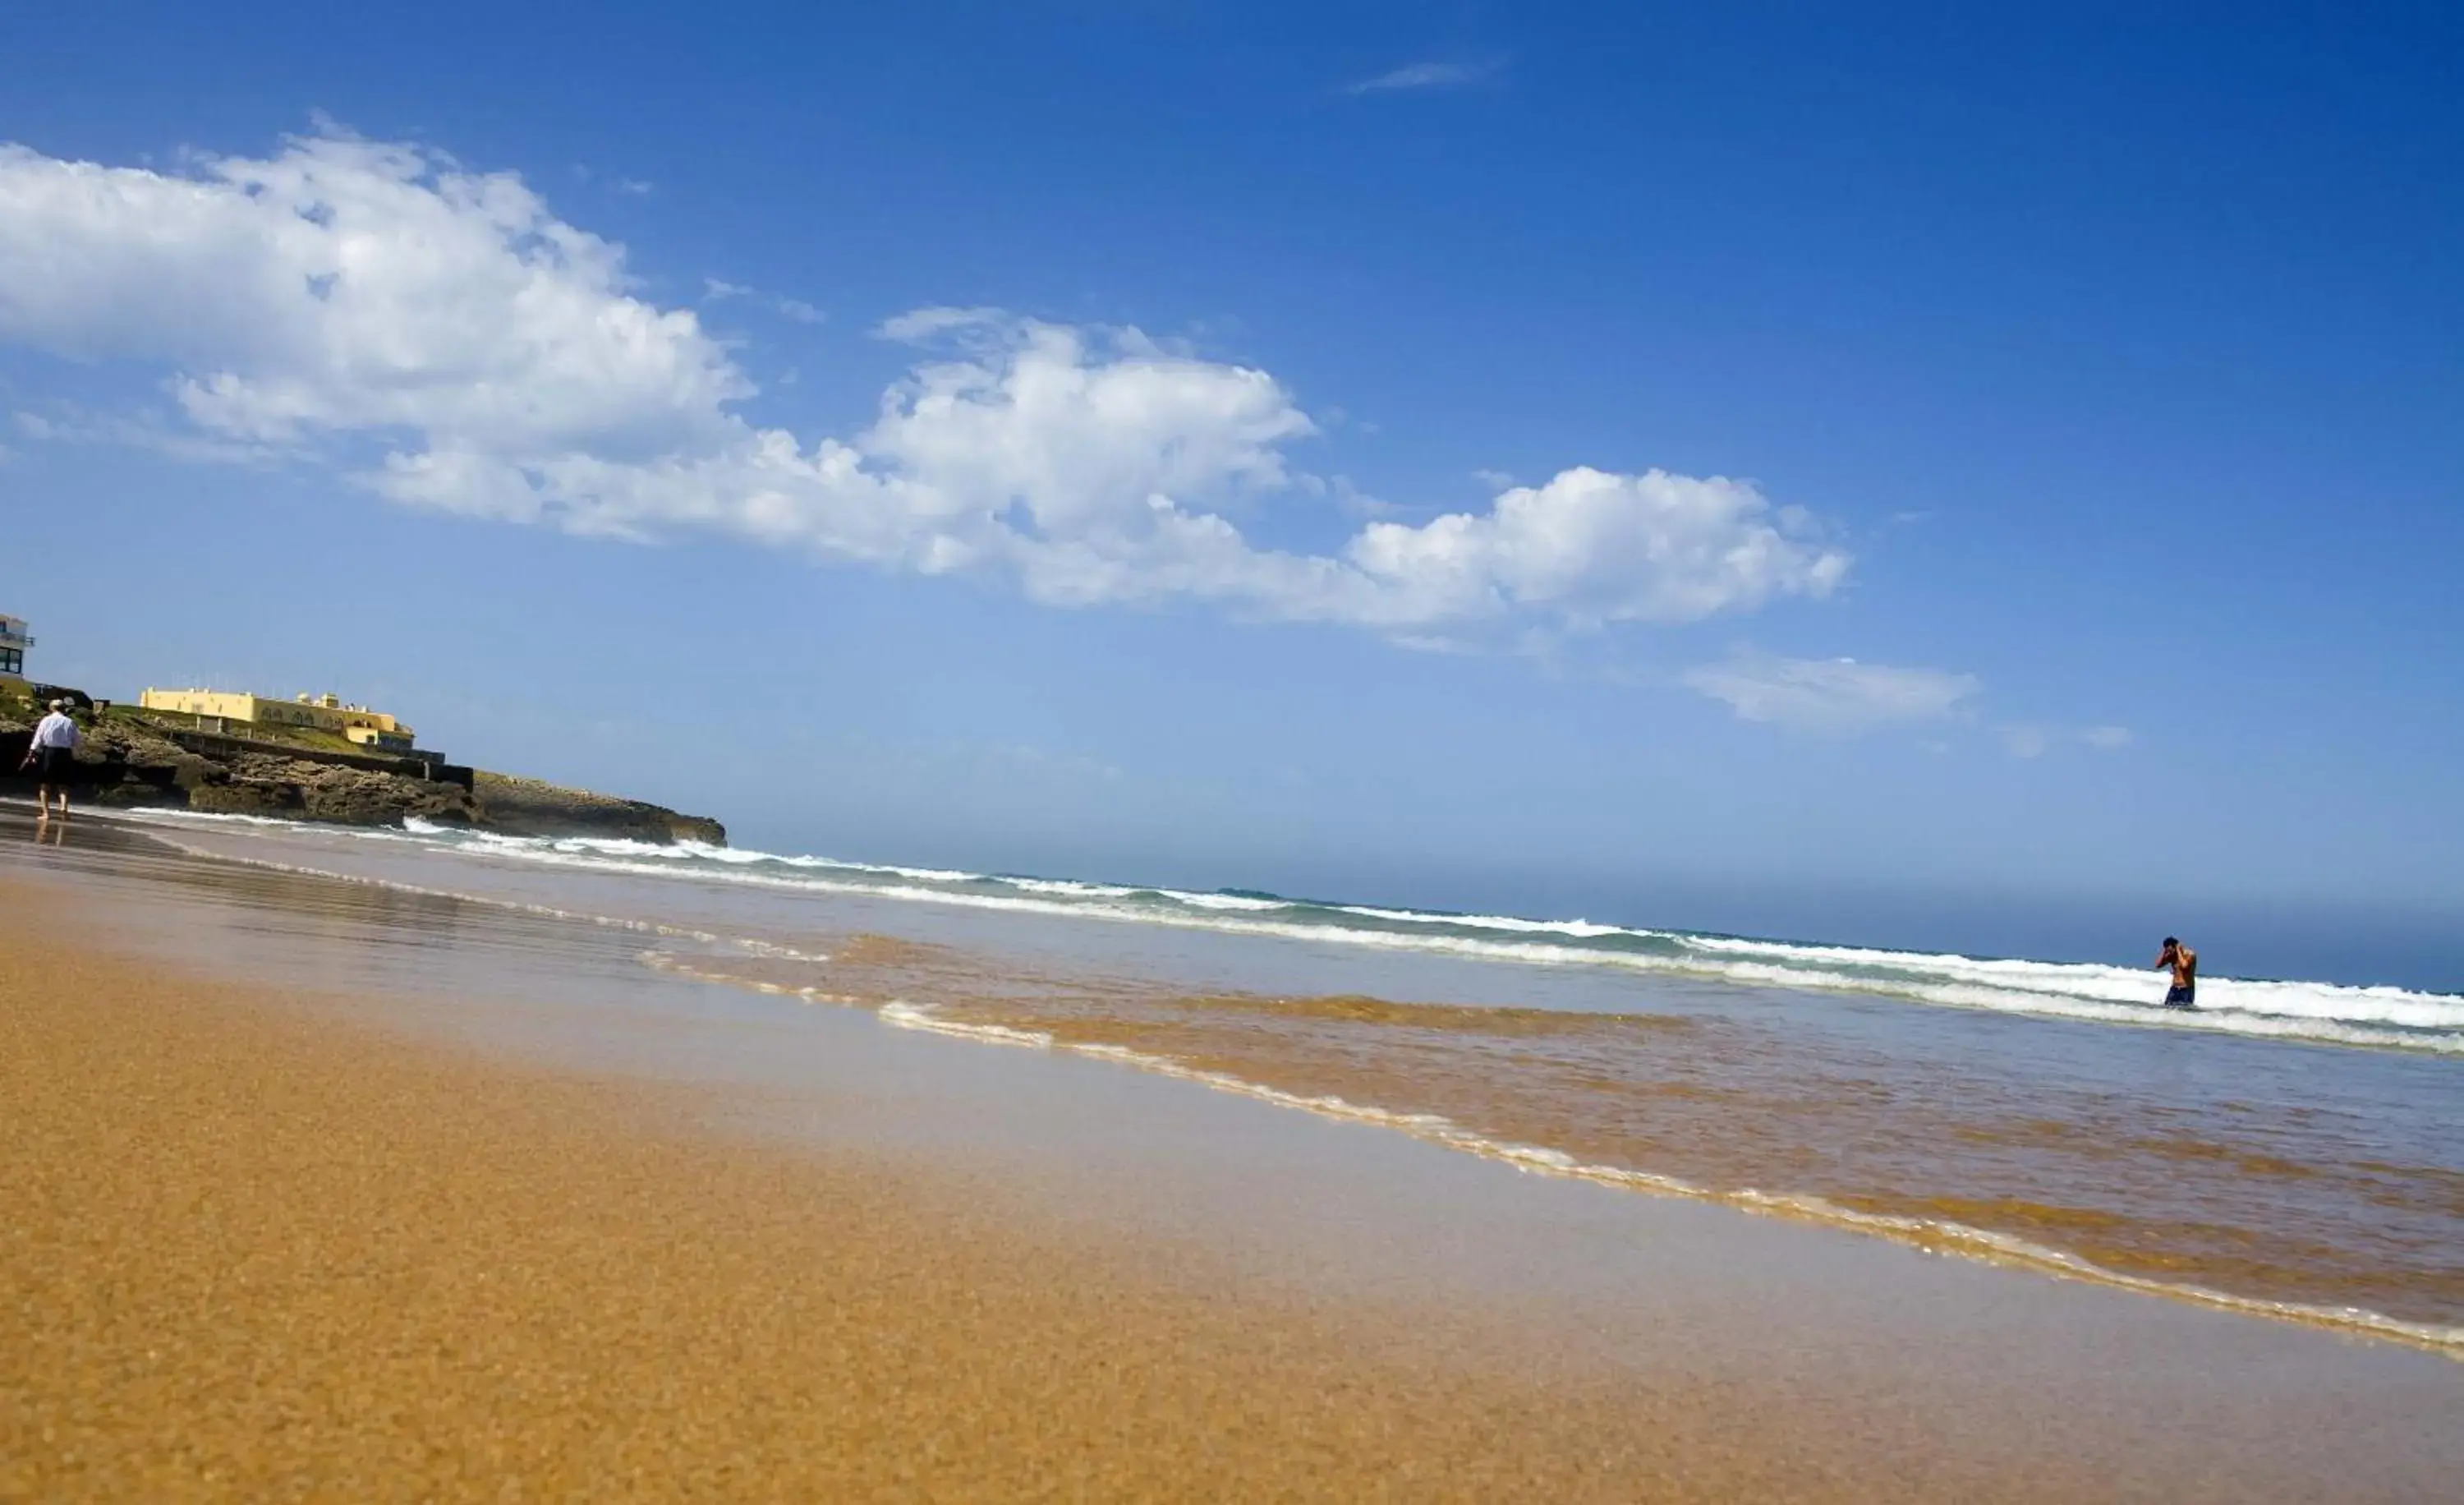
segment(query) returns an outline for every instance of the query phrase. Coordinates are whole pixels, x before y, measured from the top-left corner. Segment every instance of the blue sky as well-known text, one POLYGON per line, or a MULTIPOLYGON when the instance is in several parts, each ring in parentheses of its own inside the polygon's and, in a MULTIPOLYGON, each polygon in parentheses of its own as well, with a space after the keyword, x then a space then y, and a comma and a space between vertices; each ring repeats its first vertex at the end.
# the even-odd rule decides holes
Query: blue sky
POLYGON ((2464 31, 2445 8, 2070 7, 2034 17, 1941 9, 1088 5, 650 11, 429 7, 336 28, 322 10, 119 7, 17 26, 0 77, 0 608, 34 621, 37 671, 108 694, 168 681, 336 690, 394 708, 451 754, 716 812, 746 841, 859 855, 1944 943, 2029 942, 2025 915, 2084 915, 2032 942, 2093 953, 2183 914, 2262 940, 2292 913, 2329 932, 2368 912, 2434 952, 2464 914, 2455 561, 2464 467, 2464 106, 2440 75, 2464 31))

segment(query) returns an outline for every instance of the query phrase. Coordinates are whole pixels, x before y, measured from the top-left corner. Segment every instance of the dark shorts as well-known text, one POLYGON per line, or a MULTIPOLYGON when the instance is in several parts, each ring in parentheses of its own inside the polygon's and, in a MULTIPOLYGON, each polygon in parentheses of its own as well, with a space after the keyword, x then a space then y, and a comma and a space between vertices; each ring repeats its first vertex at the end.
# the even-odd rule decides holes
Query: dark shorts
POLYGON ((35 770, 38 781, 45 783, 60 783, 66 781, 73 769, 75 752, 70 748, 47 747, 35 750, 35 770))
POLYGON ((2169 988, 2165 999, 2165 1007, 2188 1008, 2194 1007, 2195 985, 2188 986, 2175 985, 2169 988))

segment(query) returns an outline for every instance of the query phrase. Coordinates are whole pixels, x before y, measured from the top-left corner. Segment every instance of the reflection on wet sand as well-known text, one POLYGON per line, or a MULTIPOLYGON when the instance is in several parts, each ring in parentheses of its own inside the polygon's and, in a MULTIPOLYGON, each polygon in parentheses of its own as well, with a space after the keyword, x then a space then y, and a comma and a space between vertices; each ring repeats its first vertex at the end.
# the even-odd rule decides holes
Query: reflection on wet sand
POLYGON ((871 933, 830 939, 826 964, 666 954, 666 963, 701 976, 871 1007, 926 1007, 936 1023, 1118 1051, 1287 1094, 1438 1118, 1478 1141, 1542 1147, 1582 1162, 1680 1181, 1712 1192, 1782 1194, 1799 1210, 1841 1209, 1912 1241, 2010 1257, 2014 1246, 1966 1238, 1970 1229, 2049 1250, 2118 1275, 2311 1309, 2357 1308, 2433 1330, 2464 1323, 2464 1172, 2368 1158, 2368 1124, 2225 1112, 2188 1122, 2175 1108, 2068 1086, 2013 1097, 1988 1081, 1910 1083, 1895 1063, 1831 1051, 1816 1057, 1784 1035, 1741 1020, 1399 1001, 1352 994, 1303 997, 1175 992, 1138 977, 1066 971, 871 933))
MULTIPOLYGON (((1177 1284, 1122 1251, 990 1217, 908 1168, 757 1152, 706 1139, 592 1079, 509 1072, 339 1027, 311 1005, 100 959, 26 923, 39 897, 0 882, 0 1083, 12 1121, 0 1160, 0 1299, 12 1317, 0 1355, 0 1497, 121 1501, 295 1498, 1260 1498, 1728 1497, 1775 1493, 1870 1498, 1844 1449, 1817 1461, 1749 1448, 1734 1399, 1531 1357, 1513 1364, 1461 1352, 1427 1327, 1356 1319, 1177 1284)), ((2058 1497, 1977 1448, 1948 1471, 1904 1432, 1887 1450, 1980 1487, 2058 1497)), ((1806 1413, 1797 1426, 1878 1452, 1864 1432, 1806 1413)))
MULTIPOLYGON (((1827 1057, 1771 1051, 1772 1022, 1661 1009, 1483 1009, 1379 990, 1171 986, 1158 970, 966 940, 538 891, 476 900, 179 857, 96 829, 37 848, 0 816, 0 982, 13 1024, 0 1049, 12 1126, 0 1165, 16 1238, 0 1239, 0 1304, 31 1318, 0 1355, 0 1495, 171 1499, 380 1477, 426 1492, 704 1488, 735 1494, 1320 1497, 2414 1499, 2455 1475, 2457 1366, 2428 1355, 2007 1273, 1431 1153, 1426 1121, 1367 1134, 1165 1079, 1173 1063, 1098 1044, 1038 1052, 977 1051, 871 1021, 1021 1018, 1090 1042, 1138 1025, 1153 1042, 1259 1072, 1332 1051, 1327 1080, 1442 1086, 1480 1110, 1463 1053, 1486 1044, 1594 1093, 1704 1104, 1705 1122, 1731 1121, 1772 1095, 1751 1073, 1827 1057), (79 897, 73 925, 30 913, 18 882, 79 897), (873 1004, 874 1013, 781 1006, 776 993, 873 1004)), ((1852 1054, 1881 1103, 1898 1091, 1871 1055, 1852 1054)))
MULTIPOLYGON (((2452 1133, 2453 1064, 2441 1059, 1943 1012, 1777 991, 1637 985, 1613 976, 1354 955, 1275 941, 1202 937, 864 900, 590 874, 433 854, 407 845, 285 833, 215 839, 242 861, 358 873, 356 882, 322 885, 259 867, 190 864, 164 874, 173 884, 283 883, 316 891, 283 925, 314 925, 320 906, 400 907, 395 933, 452 939, 429 963, 490 956, 546 993, 573 985, 490 913, 587 920, 607 966, 654 967, 747 988, 875 1009, 886 1022, 1013 1044, 1040 1043, 1319 1111, 1335 1111, 1526 1165, 1858 1227, 1921 1245, 2266 1307, 2464 1350, 2464 1154, 2452 1133), (476 905, 418 888, 486 895, 476 905)), ((424 967, 385 963, 421 937, 367 948, 372 985, 420 987, 424 967)))

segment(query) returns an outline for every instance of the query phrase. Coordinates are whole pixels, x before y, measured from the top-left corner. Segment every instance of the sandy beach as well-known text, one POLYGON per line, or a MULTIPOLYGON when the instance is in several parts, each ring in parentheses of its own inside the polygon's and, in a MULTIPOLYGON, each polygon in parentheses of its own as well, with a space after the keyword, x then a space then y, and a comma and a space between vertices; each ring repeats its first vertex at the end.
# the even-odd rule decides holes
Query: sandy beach
POLYGON ((1243 1494, 1488 1495, 1509 1489, 1615 1495, 1659 1471, 1610 1397, 1529 1388, 1343 1351, 1286 1314, 1233 1314, 1133 1285, 1074 1252, 1008 1238, 844 1165, 694 1142, 635 1092, 497 1070, 311 1021, 297 1009, 83 956, 38 939, 52 907, 14 885, 6 896, 0 1079, 12 1122, 0 1182, 9 1215, 0 1300, 23 1324, 0 1353, 0 1494, 25 1498, 424 1497, 581 1493, 801 1497, 847 1494, 1209 1496, 1238 1478, 1243 1494))
POLYGON ((521 7, 28 6, 0 35, 0 1505, 537 1500, 2464 1505, 2464 602, 2455 398, 2464 388, 2464 6, 2033 9, 983 4, 920 7, 521 7))
POLYGON ((1622 1497, 1681 1482, 1704 1497, 1841 1487, 1820 1468, 1749 1449, 1713 1459, 1624 1393, 1528 1368, 1491 1369, 1391 1329, 1371 1344, 1302 1311, 1232 1310, 1010 1229, 855 1166, 711 1142, 638 1089, 510 1071, 339 1026, 299 1007, 99 959, 47 939, 62 906, 12 883, 0 909, 0 1092, 12 1120, 0 1168, 0 1301, 21 1325, 0 1355, 0 1494, 29 1498, 664 1496, 803 1497, 1622 1497))
MULTIPOLYGON (((2129 1423, 2125 1389, 2087 1372, 2104 1359, 2006 1356, 1969 1386, 1950 1355, 1872 1348, 1864 1362, 1769 1323, 1744 1365, 1700 1361, 1700 1333, 1757 1327, 1757 1313, 1698 1310, 1653 1351, 1651 1321, 1621 1313, 1595 1348, 1567 1339, 1573 1330, 1409 1280, 1380 1300, 1305 1282, 1245 1280, 1183 1243, 1081 1211, 1070 1219, 1034 1215, 1032 1198, 985 1197, 959 1164, 715 1132, 709 1094, 688 1082, 548 1067, 406 1029, 365 999, 234 984, 226 974, 167 965, 117 938, 149 927, 145 911, 24 872, 0 875, 0 1301, 17 1340, 0 1346, 0 1497, 46 1499, 584 1497, 1458 1499, 2310 1498, 2342 1472, 2346 1497, 2406 1498, 2444 1465, 2417 1420, 2360 1393, 2321 1398, 2270 1380, 2212 1404, 2188 1395, 2153 1447, 2129 1423), (2078 1399, 2106 1387, 2115 1414, 2078 1399)), ((2224 1372, 2252 1337, 2377 1375, 2375 1350, 2233 1319, 2170 1317, 2223 1338, 2203 1361, 2224 1372)), ((2386 1394, 2435 1414, 2452 1364, 2389 1351, 2397 1382, 2386 1394)), ((2025 1276, 1964 1271, 1960 1278, 2044 1287, 2025 1276)), ((196 885, 222 881, 210 864, 182 871, 196 885)))

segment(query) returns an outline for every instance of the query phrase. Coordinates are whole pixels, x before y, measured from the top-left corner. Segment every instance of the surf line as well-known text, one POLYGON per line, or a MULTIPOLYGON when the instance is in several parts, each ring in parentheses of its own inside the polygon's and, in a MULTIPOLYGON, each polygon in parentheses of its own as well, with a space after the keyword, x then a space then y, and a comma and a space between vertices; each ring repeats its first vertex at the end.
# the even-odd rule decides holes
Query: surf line
MULTIPOLYGON (((2159 1010, 2135 1000, 1999 977, 2008 964, 1946 954, 1902 953, 1563 922, 1510 920, 1504 917, 1453 917, 1301 901, 1241 901, 1269 909, 1309 908, 1376 918, 1409 918, 1416 923, 1556 932, 1573 940, 1530 941, 1419 934, 1221 914, 1170 913, 1021 896, 994 896, 826 878, 772 876, 742 871, 693 871, 683 849, 631 853, 638 844, 583 837, 568 841, 477 834, 480 844, 419 842, 423 830, 405 835, 354 830, 348 834, 411 841, 425 850, 481 859, 514 860, 572 871, 1041 914, 1058 918, 1167 925, 1233 934, 1430 952, 1476 962, 1550 966, 1598 966, 1804 992, 1847 993, 1992 1014, 2017 1014, 2058 1022, 2189 1030, 2317 1048, 2390 1050, 2464 1056, 2464 1034, 2440 1023, 2415 1024, 2233 1005, 2193 1013, 2159 1010), (1592 932, 1675 942, 1685 950, 1712 953, 1693 958, 1595 948, 1580 942, 1592 932), (1937 968, 1938 976, 1859 976, 1785 963, 1785 958, 1937 968)), ((1062 890, 1098 895, 1155 893, 1186 904, 1217 896, 851 863, 745 852, 743 860, 953 881, 998 882, 1040 893, 1062 890)), ((2051 963, 2017 963, 2024 972, 2083 972, 2103 983, 2124 974, 2121 968, 2051 963)), ((307 828, 272 818, 157 812, 162 819, 227 820, 294 830, 307 828)), ((2211 985, 2266 990, 2307 986, 2216 978, 2211 985)), ((2410 995, 2410 1002, 2464 1006, 2452 995, 2410 995)))
POLYGON ((2114 1271, 2060 1250, 1957 1222, 1858 1211, 1815 1195, 1712 1187, 1665 1174, 1585 1162, 1554 1148, 1491 1139, 1441 1115, 1397 1111, 1332 1096, 1300 1095, 1155 1053, 1115 1045, 1058 1040, 1048 1032, 949 1019, 934 1006, 895 999, 876 1004, 817 988, 744 980, 664 953, 645 952, 644 964, 684 979, 867 1009, 887 1026, 974 1043, 1042 1051, 1101 1061, 1333 1120, 1399 1132, 1433 1145, 1508 1165, 1516 1171, 1710 1205, 1877 1237, 1925 1253, 1953 1256, 2229 1312, 2395 1341, 2464 1362, 2464 1327, 2411 1322, 2357 1307, 2333 1307, 2243 1296, 2203 1286, 2162 1281, 2114 1271))
MULTIPOLYGON (((1853 975, 1784 963, 1779 956, 1853 957, 1859 965, 1893 955, 1782 942, 1753 942, 1613 927, 1615 933, 1715 953, 1697 957, 1598 948, 1572 941, 1512 941, 1412 933, 1229 914, 1171 912, 1012 895, 961 894, 910 884, 883 884, 810 875, 790 877, 737 871, 692 871, 671 860, 647 861, 618 853, 533 846, 530 839, 492 838, 490 847, 454 846, 439 850, 576 871, 1043 915, 1054 918, 1213 931, 1217 933, 1429 953, 1484 963, 1557 967, 1601 967, 1741 985, 1886 998, 1931 1007, 2140 1029, 2184 1029, 2321 1048, 2400 1050, 2464 1055, 2464 1033, 2321 1015, 2226 1007, 2196 1012, 2161 1011, 2131 1000, 1943 970, 1936 977, 1853 975), (1771 952, 1772 960, 1753 960, 1754 951, 1771 952)), ((1898 967, 1952 962, 1972 971, 1995 964, 1960 957, 1908 954, 1898 967)), ((908 874, 925 872, 831 863, 849 872, 908 874)), ((1490 917, 1428 917, 1428 924, 1469 924, 1490 917)), ((1016 883, 986 875, 945 874, 935 879, 1016 883)), ((1332 906, 1330 912, 1374 914, 1360 906, 1332 906)), ((1535 930, 1558 929, 1553 923, 1517 922, 1535 930)), ((2082 966, 2102 979, 2116 969, 2082 966)), ((1268 908, 1313 907, 1295 900, 1268 908)), ((2211 985, 2237 985, 2239 980, 2217 978, 2211 985)))
POLYGON ((805 951, 773 942, 642 919, 569 910, 554 906, 333 871, 312 866, 225 852, 184 843, 144 823, 139 823, 147 838, 182 854, 204 860, 465 903, 500 911, 610 928, 735 949, 751 955, 816 963, 829 962, 827 953, 805 951))
MULTIPOLYGON (((1523 1172, 1704 1203, 1866 1234, 1928 1253, 1948 1254, 2202 1306, 2395 1341, 2464 1362, 2464 1327, 2410 1322, 2361 1308, 2273 1301, 2123 1273, 2050 1247, 1949 1221, 1860 1212, 1808 1194, 1713 1188, 1659 1173, 1582 1162, 1552 1148, 1491 1140, 1438 1115, 1402 1113, 1332 1096, 1307 1096, 1130 1048, 1090 1042, 1061 1042, 1043 1032, 946 1019, 932 1007, 895 1000, 876 1005, 852 995, 745 979, 691 964, 668 953, 646 950, 637 959, 646 966, 693 981, 812 1003, 869 1009, 885 1025, 970 1041, 1080 1055, 1340 1121, 1403 1132, 1432 1144, 1504 1163, 1523 1172)), ((151 840, 195 858, 459 901, 543 918, 588 923, 797 961, 826 963, 827 955, 660 922, 585 913, 219 852, 178 841, 151 823, 138 822, 151 840)))

